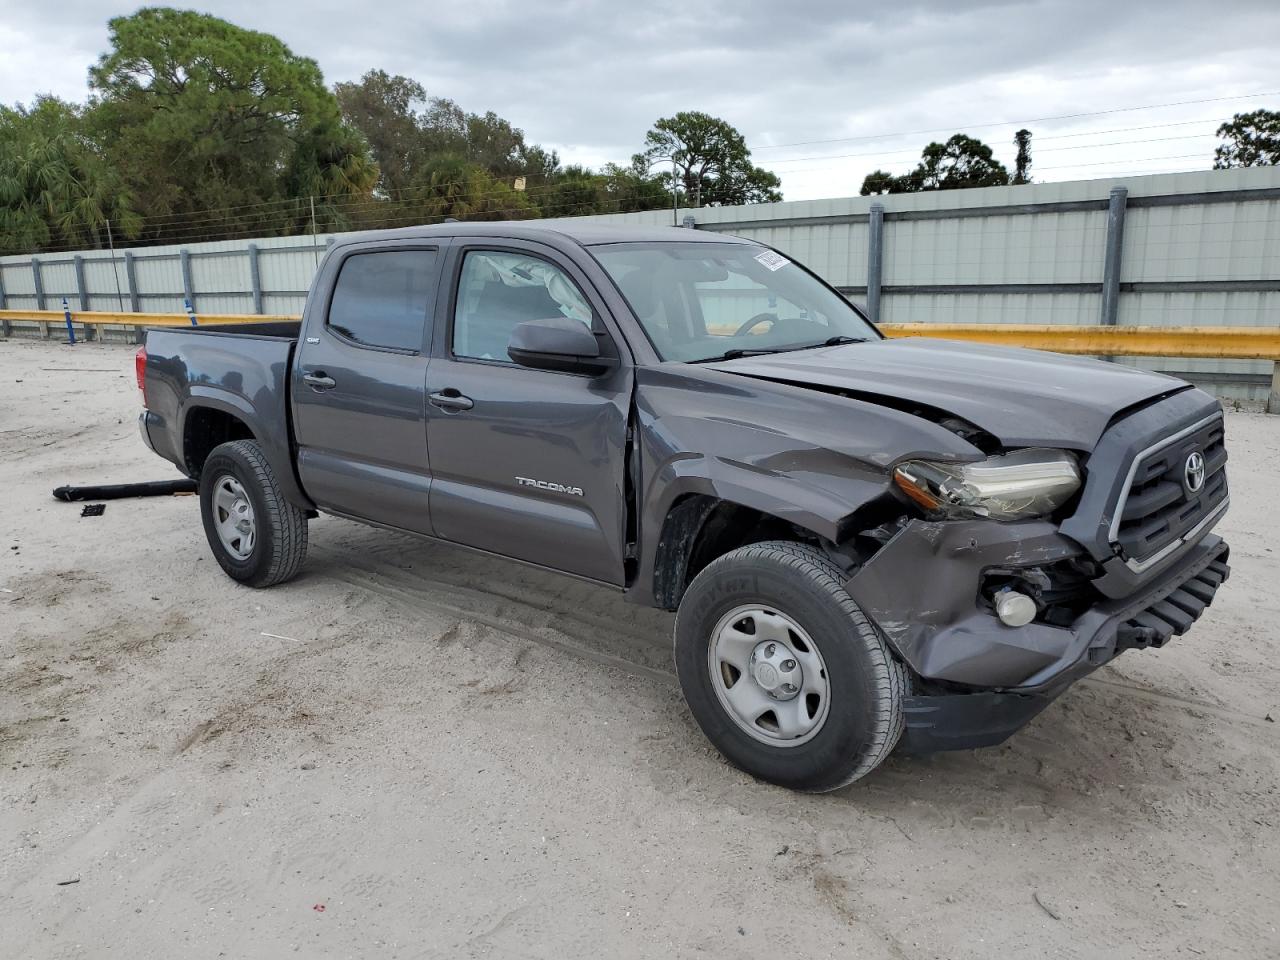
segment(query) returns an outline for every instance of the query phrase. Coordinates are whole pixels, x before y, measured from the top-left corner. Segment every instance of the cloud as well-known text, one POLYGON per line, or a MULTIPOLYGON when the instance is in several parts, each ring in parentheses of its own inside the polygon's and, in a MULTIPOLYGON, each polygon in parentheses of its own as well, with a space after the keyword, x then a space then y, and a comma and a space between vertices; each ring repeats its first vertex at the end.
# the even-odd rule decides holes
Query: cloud
MULTIPOLYGON (((990 142, 1007 164, 1013 162, 1012 126, 986 124, 1279 90, 1273 40, 1280 35, 1280 6, 1265 2, 1039 2, 903 2, 871 6, 830 0, 798 4, 764 0, 705 0, 697 4, 659 0, 643 5, 587 0, 556 2, 481 0, 455 6, 387 0, 358 9, 328 0, 286 5, 232 0, 208 0, 201 8, 242 25, 277 34, 297 52, 317 59, 330 82, 355 79, 372 67, 415 77, 434 95, 452 97, 469 110, 498 112, 571 162, 626 161, 654 120, 683 109, 699 109, 724 117, 744 132, 759 161, 782 175, 787 198, 849 195, 873 167, 908 170, 932 135, 964 129, 990 142), (858 137, 837 144, 775 145, 858 137)), ((1239 110, 1280 102, 1276 96, 1256 102, 1243 100, 1032 123, 1036 175, 1056 180, 1209 164, 1217 122, 1239 110), (1182 126, 1072 140, 1064 134, 1175 123, 1182 126)), ((40 90, 83 99, 87 68, 106 45, 107 31, 101 4, 75 0, 55 5, 24 5, 1 26, 0 102, 29 99, 40 90)))

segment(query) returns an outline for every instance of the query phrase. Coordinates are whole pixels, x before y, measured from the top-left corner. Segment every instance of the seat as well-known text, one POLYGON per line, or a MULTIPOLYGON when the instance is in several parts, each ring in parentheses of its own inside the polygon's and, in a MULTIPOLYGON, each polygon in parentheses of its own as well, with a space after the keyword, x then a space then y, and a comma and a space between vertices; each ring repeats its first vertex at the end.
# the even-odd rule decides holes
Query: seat
POLYGON ((500 360, 509 360, 507 349, 511 334, 517 324, 528 320, 545 319, 563 315, 561 309, 543 286, 509 286, 499 281, 489 281, 476 298, 474 309, 467 315, 464 341, 454 349, 462 355, 500 360))

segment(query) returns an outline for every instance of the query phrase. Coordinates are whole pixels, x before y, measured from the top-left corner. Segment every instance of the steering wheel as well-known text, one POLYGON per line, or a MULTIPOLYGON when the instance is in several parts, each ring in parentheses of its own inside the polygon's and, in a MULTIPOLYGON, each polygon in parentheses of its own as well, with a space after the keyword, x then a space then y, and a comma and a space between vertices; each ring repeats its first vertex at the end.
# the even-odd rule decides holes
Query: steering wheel
POLYGON ((765 322, 777 322, 779 318, 775 313, 763 312, 752 317, 745 322, 735 331, 734 336, 742 336, 755 327, 765 322))

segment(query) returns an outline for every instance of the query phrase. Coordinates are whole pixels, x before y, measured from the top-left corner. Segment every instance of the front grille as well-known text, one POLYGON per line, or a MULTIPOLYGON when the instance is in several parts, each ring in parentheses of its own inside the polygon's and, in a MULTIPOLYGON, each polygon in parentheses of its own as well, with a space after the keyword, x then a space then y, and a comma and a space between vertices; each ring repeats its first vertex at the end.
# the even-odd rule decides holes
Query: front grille
POLYGON ((1224 441, 1224 423, 1220 415, 1160 442, 1138 454, 1132 466, 1127 487, 1122 490, 1111 532, 1111 539, 1128 559, 1140 564, 1174 547, 1197 528, 1227 497, 1226 452, 1224 441), (1197 452, 1203 457, 1203 487, 1194 491, 1187 479, 1188 458, 1197 452))

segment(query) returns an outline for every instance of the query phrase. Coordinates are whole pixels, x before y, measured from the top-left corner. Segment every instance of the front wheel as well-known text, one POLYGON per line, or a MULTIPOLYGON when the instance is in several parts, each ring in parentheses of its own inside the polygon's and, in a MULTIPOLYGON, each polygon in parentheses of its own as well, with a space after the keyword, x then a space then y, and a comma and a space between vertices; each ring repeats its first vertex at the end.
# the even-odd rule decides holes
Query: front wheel
POLYGON ((266 587, 288 580, 295 576, 305 557, 308 543, 307 516, 285 498, 259 445, 252 440, 239 440, 219 445, 212 451, 202 469, 199 486, 202 518, 208 542, 220 566, 232 578, 253 587, 266 587))
POLYGON ((835 790, 869 773, 893 750, 904 728, 902 702, 908 688, 908 676, 844 588, 842 571, 816 548, 794 542, 774 541, 741 547, 713 561, 695 577, 681 602, 674 631, 677 674, 690 709, 705 734, 729 761, 756 777, 785 787, 812 792, 835 790))

